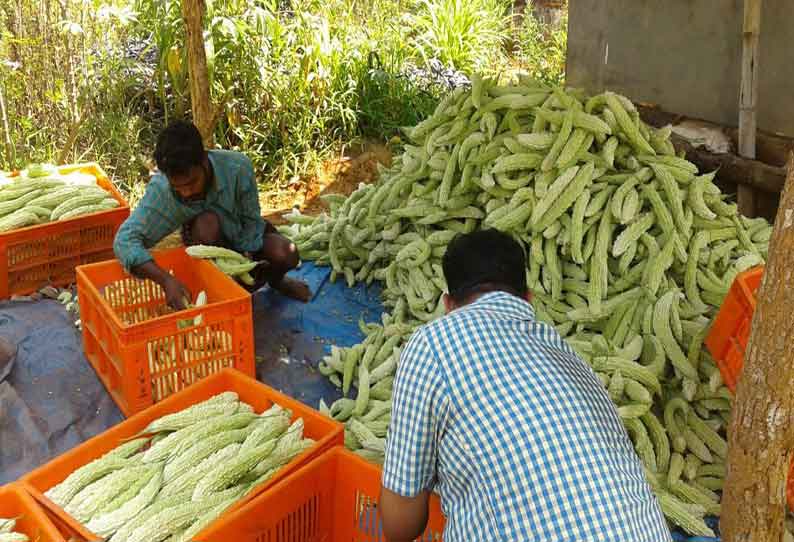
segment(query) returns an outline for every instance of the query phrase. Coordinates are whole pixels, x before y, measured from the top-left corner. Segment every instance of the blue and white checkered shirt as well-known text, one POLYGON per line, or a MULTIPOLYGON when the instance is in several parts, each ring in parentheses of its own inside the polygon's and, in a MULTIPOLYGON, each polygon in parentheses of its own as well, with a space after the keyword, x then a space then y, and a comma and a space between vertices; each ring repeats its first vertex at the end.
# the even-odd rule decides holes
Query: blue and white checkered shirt
POLYGON ((504 292, 485 294, 475 302, 419 329, 408 343, 401 358, 394 385, 393 407, 382 479, 385 488, 408 498, 436 485, 447 521, 444 542, 496 541, 579 542, 667 542, 672 538, 658 503, 644 477, 643 468, 615 408, 594 372, 561 338, 552 327, 535 320, 532 305, 504 292))

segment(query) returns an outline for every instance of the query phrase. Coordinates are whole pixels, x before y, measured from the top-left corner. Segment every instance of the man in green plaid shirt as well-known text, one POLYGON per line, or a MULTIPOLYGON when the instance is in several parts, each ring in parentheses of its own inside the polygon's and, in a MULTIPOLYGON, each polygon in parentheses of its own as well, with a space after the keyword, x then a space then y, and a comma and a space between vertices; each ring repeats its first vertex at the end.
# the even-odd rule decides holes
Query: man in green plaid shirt
POLYGON ((159 171, 149 181, 144 196, 129 218, 119 229, 114 244, 115 255, 135 277, 151 279, 164 289, 168 303, 175 309, 184 309, 184 300, 193 297, 180 281, 157 265, 147 250, 180 227, 184 245, 202 244, 230 248, 262 263, 252 271, 256 283, 248 289, 254 291, 267 284, 286 295, 306 302, 312 294, 305 283, 286 277, 286 273, 297 266, 299 259, 298 248, 261 217, 257 186, 251 161, 242 153, 220 150, 205 151, 200 133, 192 123, 177 121, 166 128, 159 136, 155 151, 155 159, 159 171))

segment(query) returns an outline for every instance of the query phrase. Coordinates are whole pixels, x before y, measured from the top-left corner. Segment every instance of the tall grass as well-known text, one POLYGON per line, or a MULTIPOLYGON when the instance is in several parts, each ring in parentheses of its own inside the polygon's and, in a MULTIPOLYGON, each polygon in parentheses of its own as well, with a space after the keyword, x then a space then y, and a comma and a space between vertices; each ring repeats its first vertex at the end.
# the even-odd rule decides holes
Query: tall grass
POLYGON ((505 7, 502 2, 495 0, 421 0, 416 13, 411 20, 412 24, 416 31, 413 41, 419 54, 426 59, 437 58, 446 64, 466 72, 482 72, 492 70, 494 66, 502 65, 505 59, 504 47, 509 20, 505 15, 505 7))
POLYGON ((0 3, 0 136, 0 169, 14 169, 32 161, 48 161, 70 162, 92 160, 100 161, 111 173, 118 172, 123 177, 133 177, 143 168, 136 151, 138 138, 145 129, 131 110, 131 82, 125 74, 127 62, 119 48, 135 22, 135 15, 122 1, 98 6, 72 1, 39 0, 35 2, 19 1, 0 3))
MULTIPOLYGON (((414 88, 413 83, 396 75, 406 59, 415 56, 403 38, 407 29, 400 19, 400 2, 392 0, 357 1, 353 0, 306 0, 291 7, 276 1, 242 2, 238 0, 215 0, 208 11, 206 44, 213 100, 223 105, 224 113, 219 120, 215 134, 218 145, 247 152, 260 172, 280 183, 311 172, 317 163, 337 149, 339 143, 362 135, 382 136, 416 121, 433 108, 438 98, 414 88)), ((140 0, 142 35, 156 44, 160 55, 156 79, 162 82, 158 93, 166 109, 166 118, 189 116, 189 108, 184 106, 184 32, 181 25, 177 2, 155 4, 140 0)))
POLYGON ((362 68, 358 80, 358 120, 361 133, 366 137, 377 138, 387 138, 398 133, 401 127, 413 126, 432 113, 437 104, 441 90, 428 85, 423 85, 399 73, 396 58, 388 55, 384 61, 379 54, 372 52, 367 66, 362 68))
MULTIPOLYGON (((306 174, 350 140, 365 137, 388 139, 403 126, 415 124, 433 110, 442 90, 403 75, 408 64, 421 66, 432 58, 460 71, 494 73, 515 62, 504 49, 511 30, 506 18, 510 0, 215 0, 207 2, 205 41, 213 102, 222 106, 214 137, 219 146, 243 151, 251 157, 261 178, 283 183, 306 174)), ((191 118, 186 51, 180 0, 103 0, 9 0, 0 3, 0 169, 18 167, 31 160, 98 160, 132 192, 147 172, 155 136, 170 119, 191 118)), ((564 53, 564 34, 549 34, 529 21, 522 31, 518 59, 544 80, 558 81, 564 53)))

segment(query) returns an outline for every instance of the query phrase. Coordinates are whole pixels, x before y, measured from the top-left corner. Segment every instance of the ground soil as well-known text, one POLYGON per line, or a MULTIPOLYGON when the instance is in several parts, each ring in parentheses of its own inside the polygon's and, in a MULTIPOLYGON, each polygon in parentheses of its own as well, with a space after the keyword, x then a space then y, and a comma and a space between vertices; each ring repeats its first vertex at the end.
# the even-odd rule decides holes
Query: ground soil
POLYGON ((317 174, 305 179, 300 180, 286 187, 277 187, 260 192, 260 201, 263 216, 273 224, 283 224, 282 215, 297 207, 305 214, 316 215, 326 210, 327 206, 319 196, 327 194, 341 194, 348 195, 354 191, 360 183, 371 183, 377 179, 377 163, 387 166, 391 164, 392 154, 389 148, 379 143, 366 143, 350 150, 345 156, 325 163, 317 174))

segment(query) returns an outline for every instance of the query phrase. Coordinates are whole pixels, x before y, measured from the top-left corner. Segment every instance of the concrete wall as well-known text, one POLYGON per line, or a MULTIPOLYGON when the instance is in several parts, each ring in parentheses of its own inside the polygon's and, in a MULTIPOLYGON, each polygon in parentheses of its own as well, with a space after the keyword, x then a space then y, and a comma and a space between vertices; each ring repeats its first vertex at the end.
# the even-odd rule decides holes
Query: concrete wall
MULTIPOLYGON (((608 89, 623 93, 636 101, 657 104, 665 110, 730 126, 738 125, 738 101, 741 72, 743 0, 570 0, 569 5, 569 33, 567 71, 567 84, 593 91, 608 89)), ((762 24, 758 113, 759 129, 794 138, 794 0, 764 0, 762 24)))

